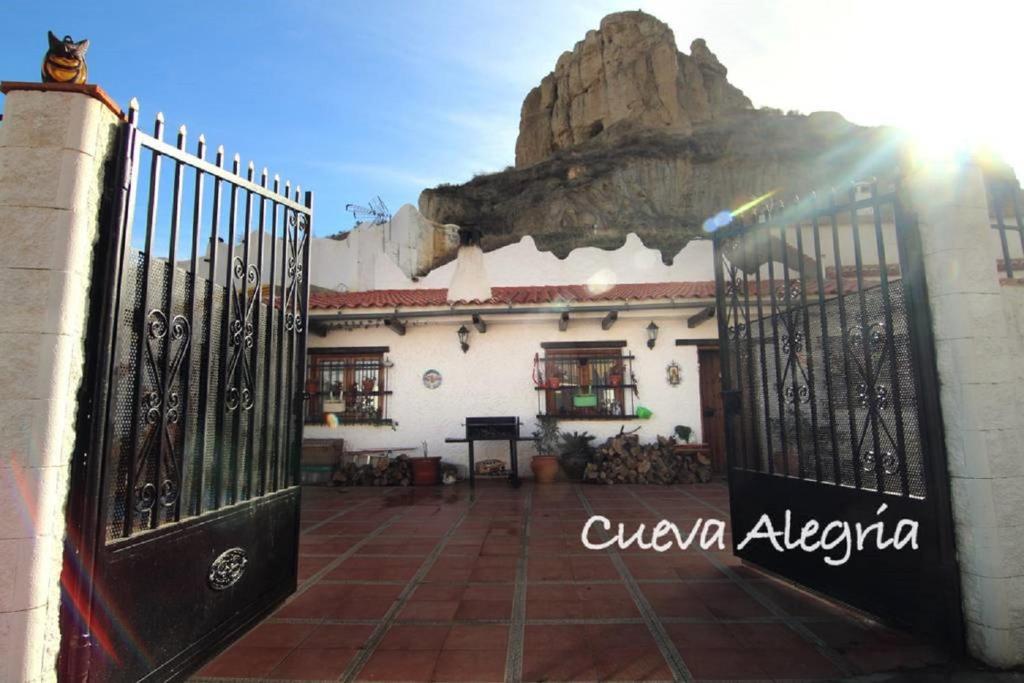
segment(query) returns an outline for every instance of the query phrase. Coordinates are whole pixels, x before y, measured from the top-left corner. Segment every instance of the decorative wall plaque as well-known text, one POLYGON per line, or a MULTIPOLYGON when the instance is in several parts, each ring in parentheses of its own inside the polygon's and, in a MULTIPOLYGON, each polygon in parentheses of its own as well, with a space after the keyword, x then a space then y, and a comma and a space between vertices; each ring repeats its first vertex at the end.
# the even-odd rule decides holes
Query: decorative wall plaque
POLYGON ((682 373, 680 365, 676 361, 672 361, 666 368, 666 377, 669 384, 673 386, 677 386, 681 383, 682 377, 682 373))
POLYGON ((221 591, 230 587, 239 581, 244 574, 248 561, 246 551, 238 546, 227 550, 217 557, 210 566, 208 581, 210 588, 216 591, 221 591))
POLYGON ((422 379, 424 386, 429 389, 437 389, 442 383, 442 376, 440 372, 434 369, 430 369, 425 372, 422 379))

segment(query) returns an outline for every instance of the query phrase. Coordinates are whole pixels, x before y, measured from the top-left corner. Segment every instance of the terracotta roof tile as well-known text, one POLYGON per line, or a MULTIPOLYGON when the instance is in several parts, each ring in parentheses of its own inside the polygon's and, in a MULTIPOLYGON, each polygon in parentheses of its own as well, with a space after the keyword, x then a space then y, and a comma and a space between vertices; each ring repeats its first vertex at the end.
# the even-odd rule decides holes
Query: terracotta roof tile
MULTIPOLYGON (((604 289, 593 289, 586 285, 562 285, 493 287, 491 299, 481 300, 448 302, 446 289, 394 289, 342 292, 319 287, 310 287, 310 310, 371 309, 413 307, 436 307, 454 304, 499 305, 528 305, 669 299, 715 299, 715 285, 713 281, 692 281, 686 282, 641 283, 620 284, 604 289)), ((855 292, 858 286, 853 278, 843 277, 843 293, 855 292)), ((836 281, 830 277, 825 282, 824 292, 830 296, 836 292, 836 281)), ((750 296, 757 296, 757 283, 752 280, 747 283, 750 296)), ((817 286, 813 280, 806 287, 807 294, 817 294, 817 286)), ((767 297, 772 287, 770 282, 762 281, 763 295, 767 297)), ((785 284, 780 280, 775 284, 776 293, 780 296, 785 284)), ((877 278, 868 277, 865 286, 877 285, 877 278)), ((263 285, 264 297, 269 296, 269 286, 263 285)))
POLYGON ((487 300, 448 302, 446 289, 408 289, 374 290, 358 292, 336 292, 325 290, 311 292, 310 309, 340 309, 444 306, 451 303, 488 305, 505 304, 533 305, 569 302, 587 302, 662 299, 713 298, 715 294, 714 281, 694 282, 682 282, 619 284, 606 289, 598 289, 583 285, 564 285, 497 287, 492 288, 492 297, 487 300))

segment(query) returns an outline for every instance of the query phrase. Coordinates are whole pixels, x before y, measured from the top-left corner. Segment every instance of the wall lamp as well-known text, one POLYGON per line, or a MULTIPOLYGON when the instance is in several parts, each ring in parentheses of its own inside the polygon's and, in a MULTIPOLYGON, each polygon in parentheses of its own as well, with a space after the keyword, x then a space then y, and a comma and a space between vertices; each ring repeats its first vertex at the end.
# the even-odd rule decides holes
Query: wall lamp
POLYGON ((646 329, 647 333, 647 345, 649 349, 653 349, 655 347, 656 341, 658 334, 659 328, 652 320, 646 329))
POLYGON ((461 349, 464 353, 468 351, 469 347, 468 340, 469 335, 469 331, 465 325, 461 325, 457 332, 461 349))

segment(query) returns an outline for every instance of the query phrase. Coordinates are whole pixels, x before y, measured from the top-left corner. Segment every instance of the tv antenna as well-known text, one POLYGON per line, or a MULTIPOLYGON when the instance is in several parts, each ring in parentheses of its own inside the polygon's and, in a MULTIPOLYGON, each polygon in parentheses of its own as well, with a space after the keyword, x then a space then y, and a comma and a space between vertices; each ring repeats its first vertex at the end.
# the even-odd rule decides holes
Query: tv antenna
POLYGON ((381 198, 378 196, 373 199, 371 199, 368 206, 364 206, 350 203, 345 206, 345 210, 352 213, 355 220, 359 222, 370 222, 377 225, 390 223, 392 217, 391 213, 381 198))

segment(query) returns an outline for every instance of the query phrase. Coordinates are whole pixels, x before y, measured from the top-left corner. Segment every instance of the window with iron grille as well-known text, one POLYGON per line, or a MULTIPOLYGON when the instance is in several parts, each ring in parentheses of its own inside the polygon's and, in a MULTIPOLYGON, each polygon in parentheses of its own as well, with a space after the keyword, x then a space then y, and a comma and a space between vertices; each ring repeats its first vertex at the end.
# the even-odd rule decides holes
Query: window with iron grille
POLYGON ((385 347, 362 348, 311 349, 308 362, 306 392, 308 396, 305 421, 309 424, 332 424, 335 420, 340 424, 390 424, 388 413, 388 404, 391 393, 386 375, 391 364, 386 355, 389 349, 385 347))
POLYGON ((631 363, 634 357, 625 349, 625 342, 570 342, 566 343, 543 343, 544 353, 537 356, 534 380, 538 397, 538 413, 563 419, 630 419, 634 414, 634 400, 638 393, 631 363))

